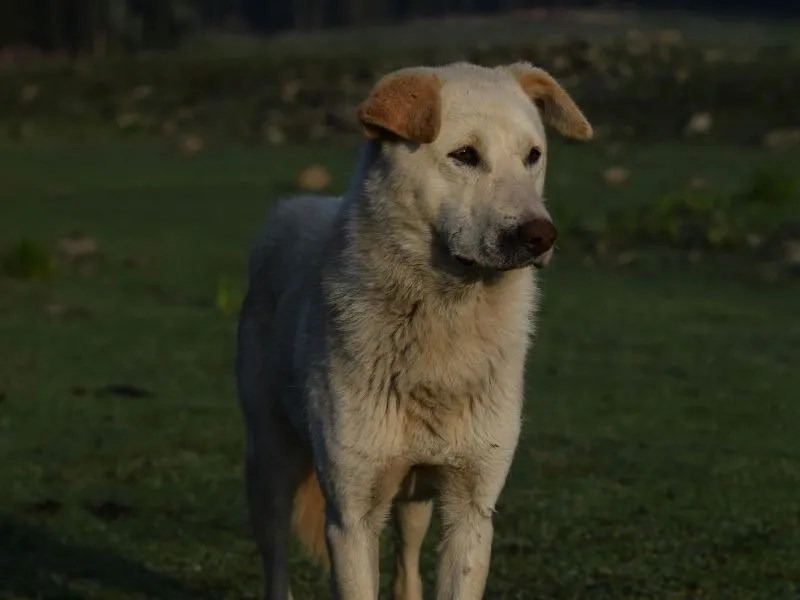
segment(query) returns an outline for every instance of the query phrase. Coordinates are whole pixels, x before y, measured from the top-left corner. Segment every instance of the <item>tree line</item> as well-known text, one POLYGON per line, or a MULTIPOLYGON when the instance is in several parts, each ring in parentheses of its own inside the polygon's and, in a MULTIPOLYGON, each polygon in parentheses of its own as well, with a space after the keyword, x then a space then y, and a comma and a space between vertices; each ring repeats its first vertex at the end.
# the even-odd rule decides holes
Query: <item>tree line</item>
POLYGON ((235 28, 261 34, 269 34, 292 29, 320 29, 332 27, 399 22, 415 18, 441 16, 447 14, 492 14, 535 8, 607 6, 611 4, 642 7, 723 10, 775 14, 796 11, 799 3, 794 0, 640 0, 636 2, 612 2, 600 0, 0 0, 0 48, 29 47, 42 51, 76 54, 175 47, 186 34, 206 28, 235 28))

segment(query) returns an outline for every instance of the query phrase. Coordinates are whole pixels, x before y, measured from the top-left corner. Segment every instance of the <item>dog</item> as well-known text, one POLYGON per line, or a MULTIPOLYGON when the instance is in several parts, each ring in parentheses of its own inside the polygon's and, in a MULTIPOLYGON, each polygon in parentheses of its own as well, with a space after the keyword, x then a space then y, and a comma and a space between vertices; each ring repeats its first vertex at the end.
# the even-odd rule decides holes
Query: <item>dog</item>
POLYGON ((357 111, 363 138, 358 166, 344 198, 300 196, 281 199, 273 207, 250 253, 248 287, 238 321, 237 386, 246 432, 245 480, 251 522, 264 570, 264 597, 269 600, 291 599, 287 559, 292 523, 306 547, 329 568, 333 597, 339 600, 376 600, 379 589, 379 534, 390 516, 396 530, 396 566, 391 588, 394 600, 423 600, 418 564, 421 547, 436 501, 443 528, 436 582, 437 600, 477 600, 482 598, 489 570, 495 505, 504 486, 520 434, 524 370, 537 304, 536 270, 550 262, 557 234, 543 197, 547 156, 545 124, 570 139, 589 140, 593 127, 565 90, 545 70, 520 62, 495 68, 464 63, 399 69, 379 79, 357 111))

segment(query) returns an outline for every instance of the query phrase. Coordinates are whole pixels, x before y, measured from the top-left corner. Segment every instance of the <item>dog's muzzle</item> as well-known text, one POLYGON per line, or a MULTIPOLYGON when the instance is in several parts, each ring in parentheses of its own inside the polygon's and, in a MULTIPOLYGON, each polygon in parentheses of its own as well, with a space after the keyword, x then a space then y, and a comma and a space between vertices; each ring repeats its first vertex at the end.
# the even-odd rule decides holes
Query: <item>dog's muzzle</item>
POLYGON ((504 232, 499 239, 501 252, 510 268, 532 265, 539 268, 546 266, 552 255, 553 247, 557 237, 557 230, 550 218, 536 217, 522 223, 515 227, 504 232))

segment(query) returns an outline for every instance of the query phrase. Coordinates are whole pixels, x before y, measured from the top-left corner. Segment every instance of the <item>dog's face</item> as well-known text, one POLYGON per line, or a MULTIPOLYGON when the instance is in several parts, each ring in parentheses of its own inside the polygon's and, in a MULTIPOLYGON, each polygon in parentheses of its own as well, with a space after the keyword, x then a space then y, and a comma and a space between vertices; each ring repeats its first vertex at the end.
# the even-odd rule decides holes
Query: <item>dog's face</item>
POLYGON ((499 270, 546 265, 552 254, 557 231, 545 206, 543 195, 547 160, 546 122, 568 137, 588 140, 592 135, 591 126, 567 94, 547 73, 523 63, 493 69, 462 63, 436 68, 404 69, 381 79, 361 109, 360 118, 368 137, 383 138, 382 155, 390 168, 384 170, 387 184, 397 192, 392 201, 405 203, 392 212, 407 215, 407 226, 428 227, 435 243, 460 267, 499 270))

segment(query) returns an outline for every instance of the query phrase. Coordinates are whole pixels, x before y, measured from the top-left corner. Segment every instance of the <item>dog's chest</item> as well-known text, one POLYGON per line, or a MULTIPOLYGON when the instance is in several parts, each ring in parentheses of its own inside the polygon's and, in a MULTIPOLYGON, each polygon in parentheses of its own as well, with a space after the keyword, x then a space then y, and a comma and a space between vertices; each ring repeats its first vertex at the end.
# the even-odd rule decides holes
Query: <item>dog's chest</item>
POLYGON ((422 461, 436 462, 444 457, 484 444, 492 444, 504 434, 503 414, 513 421, 521 398, 522 367, 527 343, 528 314, 489 314, 483 318, 470 314, 452 316, 426 312, 424 307, 417 307, 413 314, 373 324, 372 339, 362 339, 362 357, 369 357, 367 384, 361 395, 365 402, 375 407, 373 426, 396 443, 401 452, 422 461))

